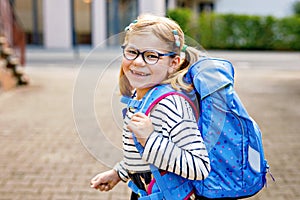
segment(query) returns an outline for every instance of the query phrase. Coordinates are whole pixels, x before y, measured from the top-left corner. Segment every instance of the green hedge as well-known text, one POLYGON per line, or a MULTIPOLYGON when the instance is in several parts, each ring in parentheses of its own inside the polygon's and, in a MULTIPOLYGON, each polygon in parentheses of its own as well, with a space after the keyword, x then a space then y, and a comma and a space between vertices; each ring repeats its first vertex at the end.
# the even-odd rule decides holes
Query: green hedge
POLYGON ((300 17, 300 1, 298 1, 294 3, 293 6, 293 10, 295 14, 295 15, 299 15, 300 17))
POLYGON ((191 28, 189 27, 193 26, 192 21, 192 13, 190 9, 187 9, 183 8, 181 9, 176 9, 167 11, 167 16, 171 18, 177 22, 185 33, 185 34, 190 35, 191 35, 191 28))
MULTIPOLYGON (((190 21, 186 19, 179 22, 178 19, 179 15, 178 14, 181 9, 177 9, 169 16, 180 24, 184 28, 183 30, 191 37, 192 37, 202 45, 205 49, 236 49, 259 50, 300 50, 300 17, 294 16, 293 17, 279 18, 271 17, 242 15, 205 13, 200 15, 197 20, 196 32, 195 29, 195 25, 189 29, 190 21)), ((191 19, 191 13, 187 19, 191 19)))

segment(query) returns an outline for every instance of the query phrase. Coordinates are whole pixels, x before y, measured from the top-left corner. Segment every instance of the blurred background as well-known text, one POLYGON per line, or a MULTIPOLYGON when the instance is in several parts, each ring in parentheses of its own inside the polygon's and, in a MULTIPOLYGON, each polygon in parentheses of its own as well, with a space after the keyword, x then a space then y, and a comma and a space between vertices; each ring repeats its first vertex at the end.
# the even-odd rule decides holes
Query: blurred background
MULTIPOLYGON (((1 35, 6 35, 12 44, 12 33, 18 32, 20 37, 22 29, 25 35, 25 43, 30 46, 37 46, 47 48, 72 48, 77 45, 82 45, 95 46, 111 36, 120 33, 132 21, 140 14, 149 12, 160 15, 167 15, 179 22, 191 37, 205 41, 207 36, 203 27, 204 25, 206 30, 208 25, 203 23, 202 15, 206 15, 206 19, 214 20, 211 24, 223 21, 223 27, 219 27, 217 31, 219 35, 224 35, 228 34, 224 28, 230 29, 234 26, 233 32, 239 41, 245 38, 244 29, 251 31, 256 35, 265 34, 256 28, 262 29, 267 34, 274 34, 274 40, 291 40, 288 38, 284 38, 281 34, 291 34, 297 37, 293 40, 299 39, 299 31, 299 21, 294 21, 293 17, 300 13, 299 0, 267 0, 263 1, 255 0, 250 1, 228 0, 155 0, 150 1, 142 0, 3 0, 1 3, 1 35), (278 22, 284 19, 285 19, 285 27, 278 22), (288 26, 294 26, 294 30, 282 30, 285 29, 292 29, 288 26), (15 24, 12 29, 8 24, 15 24), (229 18, 237 23, 232 24, 229 18), (282 33, 276 35, 278 31, 282 33), (212 14, 216 15, 213 19, 212 14)), ((253 44, 247 48, 262 48, 263 44, 257 47, 253 44)), ((275 47, 278 49, 288 47, 275 47)), ((269 49, 275 48, 269 45, 269 49)), ((299 41, 294 41, 294 43, 299 43, 299 41)), ((221 44, 218 48, 222 48, 221 44)))

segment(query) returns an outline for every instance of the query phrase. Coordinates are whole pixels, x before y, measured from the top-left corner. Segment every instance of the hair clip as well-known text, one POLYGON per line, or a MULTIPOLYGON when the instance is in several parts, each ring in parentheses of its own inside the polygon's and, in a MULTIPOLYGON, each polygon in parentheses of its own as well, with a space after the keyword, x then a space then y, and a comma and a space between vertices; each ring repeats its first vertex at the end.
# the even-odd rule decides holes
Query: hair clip
POLYGON ((126 32, 127 31, 131 31, 132 30, 131 26, 137 23, 139 21, 137 19, 133 21, 126 27, 125 27, 124 31, 126 32))
POLYGON ((175 45, 176 47, 180 47, 180 42, 178 32, 177 30, 174 30, 172 31, 174 36, 175 41, 175 45))
POLYGON ((182 50, 181 48, 181 52, 185 52, 188 46, 187 45, 183 45, 182 50))

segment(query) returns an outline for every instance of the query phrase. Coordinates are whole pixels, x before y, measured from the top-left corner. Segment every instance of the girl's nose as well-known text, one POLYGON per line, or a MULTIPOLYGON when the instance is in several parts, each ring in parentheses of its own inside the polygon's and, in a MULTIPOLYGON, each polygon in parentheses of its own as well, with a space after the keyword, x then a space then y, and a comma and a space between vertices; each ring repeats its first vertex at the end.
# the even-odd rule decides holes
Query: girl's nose
POLYGON ((144 66, 146 64, 141 54, 133 61, 133 62, 135 66, 144 66))

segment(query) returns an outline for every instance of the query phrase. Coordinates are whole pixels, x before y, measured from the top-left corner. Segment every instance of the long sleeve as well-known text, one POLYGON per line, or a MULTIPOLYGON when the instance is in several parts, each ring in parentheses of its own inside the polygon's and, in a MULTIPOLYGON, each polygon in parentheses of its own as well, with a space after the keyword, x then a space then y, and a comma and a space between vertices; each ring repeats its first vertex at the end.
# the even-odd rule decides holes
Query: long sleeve
POLYGON ((123 182, 127 182, 127 181, 129 178, 127 171, 124 165, 124 161, 122 161, 118 163, 112 168, 117 171, 118 175, 123 182))
POLYGON ((210 169, 210 164, 207 151, 199 130, 191 107, 187 101, 184 98, 177 95, 171 95, 159 102, 152 110, 150 116, 152 120, 155 130, 147 140, 142 158, 147 162, 155 165, 160 169, 169 171, 177 174, 185 178, 196 180, 203 180, 208 176, 210 169))

